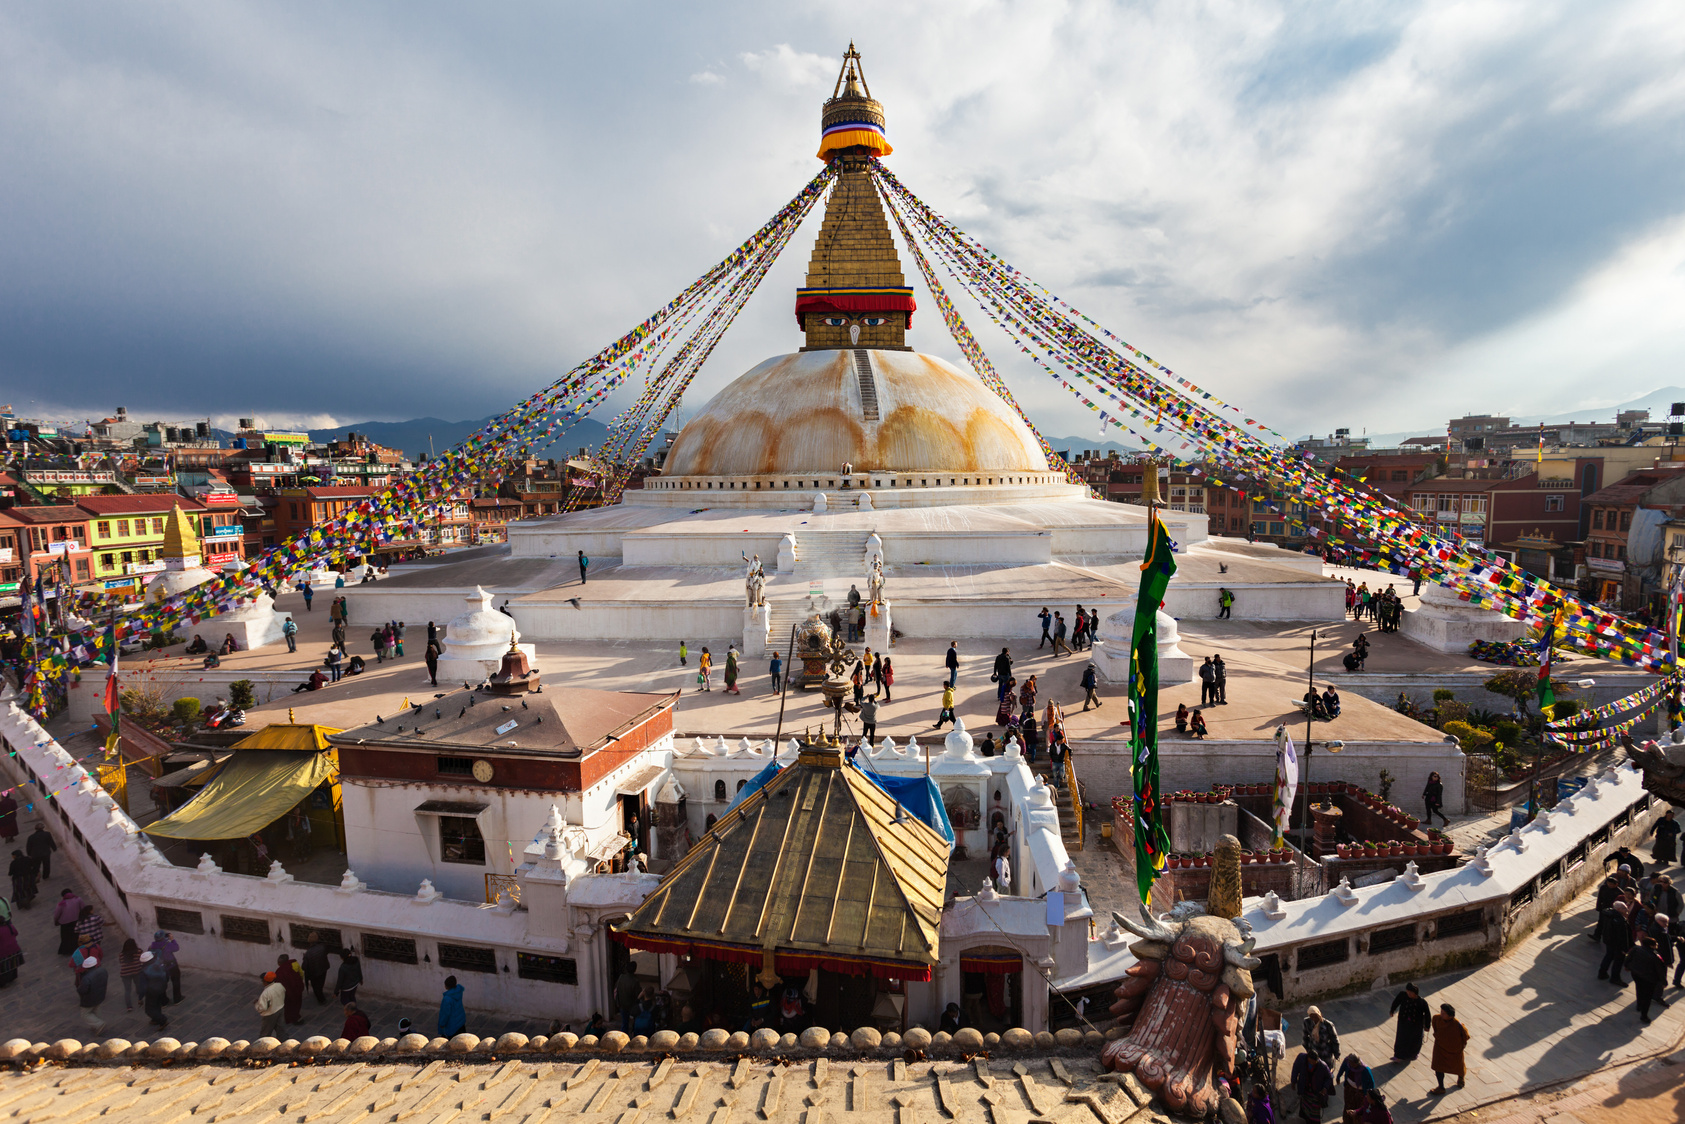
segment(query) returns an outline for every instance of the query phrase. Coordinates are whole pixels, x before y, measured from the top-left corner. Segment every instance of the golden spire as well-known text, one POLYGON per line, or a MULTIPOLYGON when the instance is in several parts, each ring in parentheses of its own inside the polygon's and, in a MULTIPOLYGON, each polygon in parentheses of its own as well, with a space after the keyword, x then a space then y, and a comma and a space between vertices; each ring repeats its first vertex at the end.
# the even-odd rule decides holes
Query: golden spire
POLYGON ((201 553, 200 540, 191 520, 177 503, 172 508, 171 515, 167 517, 164 537, 159 556, 167 560, 183 560, 192 557, 196 566, 201 553))

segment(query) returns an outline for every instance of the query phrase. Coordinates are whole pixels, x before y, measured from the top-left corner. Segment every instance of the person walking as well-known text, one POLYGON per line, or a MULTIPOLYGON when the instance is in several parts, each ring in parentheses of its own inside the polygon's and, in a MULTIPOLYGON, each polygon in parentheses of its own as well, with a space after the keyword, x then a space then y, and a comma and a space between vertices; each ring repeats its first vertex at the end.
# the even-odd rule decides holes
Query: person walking
POLYGON ((156 930, 148 950, 153 954, 159 964, 173 991, 172 1003, 182 1002, 181 973, 177 954, 180 948, 179 944, 168 931, 156 930))
POLYGON ((769 665, 769 672, 771 680, 771 690, 776 694, 782 690, 782 671, 783 665, 781 655, 774 649, 769 665))
POLYGON ((1198 670, 1198 675, 1201 685, 1200 707, 1208 706, 1212 704, 1215 691, 1214 685, 1215 673, 1211 658, 1207 655, 1198 670))
POLYGON ((431 685, 437 686, 437 672, 441 650, 437 642, 429 642, 424 654, 424 658, 431 685))
POLYGON ((939 729, 946 723, 955 723, 954 709, 955 695, 954 687, 951 683, 944 686, 941 698, 941 708, 933 729, 939 729))
POLYGON ((330 671, 330 678, 332 682, 339 682, 341 678, 341 664, 344 658, 344 653, 342 647, 336 643, 331 645, 325 661, 330 671))
POLYGON ((1666 966, 1657 948, 1656 939, 1649 933, 1643 933, 1626 960, 1626 967, 1631 974, 1635 988, 1637 1010, 1642 1023, 1647 1024, 1651 1022, 1650 1009, 1653 1004, 1666 1008, 1669 1004, 1659 996, 1666 985, 1666 966))
POLYGON ((577 553, 581 584, 586 584, 590 560, 583 550, 579 550, 577 553))
POLYGON ((99 946, 103 939, 103 917, 95 911, 92 905, 82 904, 78 912, 78 918, 74 928, 79 946, 99 946))
POLYGON ((54 906, 53 921, 59 926, 60 940, 58 955, 67 956, 75 951, 78 944, 76 926, 84 904, 72 889, 67 888, 62 891, 60 901, 54 906))
POLYGON ((57 850, 56 843, 43 824, 38 823, 34 830, 25 841, 24 853, 36 863, 38 876, 43 884, 51 875, 51 860, 53 853, 57 850))
POLYGON ((297 964, 289 954, 284 953, 277 956, 276 980, 283 986, 285 997, 284 1014, 287 1025, 296 1025, 302 1022, 302 1003, 304 992, 304 978, 297 964))
POLYGON ((282 626, 283 636, 286 642, 289 653, 297 653, 297 640, 298 626, 289 613, 284 619, 282 626))
POLYGON ((406 628, 405 622, 399 620, 392 628, 392 646, 395 658, 401 658, 404 654, 403 647, 406 628))
POLYGON ((1677 861, 1677 850, 1681 829, 1674 810, 1670 808, 1664 814, 1653 826, 1650 833, 1655 839, 1652 855, 1653 861, 1659 865, 1671 864, 1677 861))
POLYGON ((1424 823, 1431 826, 1434 816, 1438 815, 1443 825, 1449 827, 1449 822, 1443 812, 1444 786, 1439 772, 1435 771, 1430 773, 1423 792, 1423 796, 1426 813, 1424 823))
POLYGON ((320 1005, 326 1005, 325 987, 329 964, 329 953, 325 943, 316 931, 311 931, 307 936, 307 948, 301 960, 301 965, 305 981, 320 1005))
POLYGON ((741 694, 736 685, 738 676, 737 652, 734 645, 729 645, 724 670, 724 689, 726 693, 741 694))
POLYGON ((335 995, 342 1004, 349 1004, 354 1002, 363 977, 360 960, 353 949, 347 948, 340 951, 341 963, 336 974, 335 987, 335 995))
POLYGON ((312 611, 312 605, 314 594, 313 589, 306 580, 300 586, 307 612, 312 611))
POLYGON ((1627 902, 1617 898, 1604 913, 1601 919, 1600 934, 1605 950, 1605 955, 1599 967, 1597 978, 1609 980, 1616 988, 1625 987, 1621 974, 1627 950, 1631 946, 1632 938, 1628 919, 1629 907, 1627 902))
POLYGON ((1085 689, 1085 698, 1083 708, 1084 712, 1089 711, 1091 702, 1096 709, 1103 705, 1097 693, 1098 676, 1096 664, 1090 662, 1083 673, 1080 684, 1085 689))
POLYGON ((438 1036, 449 1039, 466 1031, 466 1016, 464 998, 465 988, 457 982, 455 975, 446 976, 437 1022, 438 1036))
POLYGON ((881 678, 881 683, 883 690, 883 697, 885 702, 892 701, 892 688, 894 684, 894 671, 891 659, 888 655, 880 656, 881 678))
POLYGON ((1334 1024, 1323 1016, 1319 1008, 1315 1005, 1308 1007, 1302 1026, 1303 1047, 1308 1052, 1316 1054, 1328 1066, 1331 1074, 1341 1052, 1337 1029, 1334 1024))
POLYGON ((275 972, 265 972, 262 978, 265 985, 254 1007, 260 1018, 260 1038, 278 1038, 284 1011, 286 993, 275 972))
POLYGON ((124 993, 125 1011, 132 1013, 137 997, 144 1001, 144 982, 140 978, 143 966, 141 958, 142 952, 134 938, 127 938, 118 955, 119 974, 124 993))
POLYGON ((682 640, 679 643, 679 663, 681 667, 687 666, 688 649, 686 641, 682 640))
POLYGON ((1215 695, 1213 705, 1226 705, 1226 665, 1220 654, 1213 654, 1212 659, 1214 674, 1213 683, 1215 695))
POLYGON ((698 679, 700 684, 699 691, 711 691, 710 675, 712 666, 712 658, 709 649, 704 645, 699 658, 699 672, 698 679))
POLYGON ((1052 639, 1050 632, 1053 617, 1047 607, 1043 605, 1038 616, 1041 627, 1041 638, 1038 644, 1038 652, 1045 644, 1050 644, 1052 639))
POLYGON ((874 697, 867 697, 860 703, 860 714, 863 738, 869 742, 875 734, 877 726, 877 704, 874 697))
POLYGON ((1441 1004, 1439 1013, 1433 1016, 1432 1027, 1434 1039, 1431 1062, 1437 1083, 1434 1093, 1445 1093, 1444 1078, 1446 1074, 1456 1074, 1458 1088, 1464 1087, 1466 1077, 1465 1050, 1470 1037, 1466 1026, 1457 1019, 1454 1008, 1449 1004, 1441 1004))
POLYGON ((1070 656, 1071 650, 1065 639, 1067 635, 1067 625, 1060 613, 1054 612, 1053 649, 1053 654, 1056 658, 1062 653, 1070 656))
POLYGON ((1078 651, 1083 648, 1088 629, 1088 620, 1085 610, 1078 604, 1074 617, 1071 638, 1073 651, 1078 651))
POLYGON ((384 628, 375 628, 371 634, 370 639, 377 658, 377 664, 384 663, 387 649, 386 640, 386 634, 384 628))
POLYGON ((956 686, 959 667, 959 659, 957 651, 957 641, 951 641, 944 658, 945 666, 948 672, 948 687, 956 686))
POLYGON ((99 1007, 105 1001, 108 982, 108 972, 97 958, 91 957, 84 961, 81 971, 75 981, 81 1020, 98 1035, 106 1030, 106 1024, 99 1014, 99 1007))
POLYGON ((1370 1093, 1377 1088, 1372 1069, 1363 1062, 1355 1052, 1348 1055, 1342 1063, 1336 1075, 1341 1085, 1343 1093, 1343 1108, 1346 1113, 1361 1111, 1368 1101, 1370 1093))
POLYGON ((1685 907, 1685 900, 1668 875, 1660 874, 1654 877, 1647 902, 1653 913, 1666 916, 1670 924, 1677 924, 1685 907))
POLYGON ((1233 592, 1225 587, 1221 587, 1218 595, 1219 607, 1218 619, 1228 619, 1232 617, 1232 608, 1235 598, 1233 592))
POLYGON ((1298 1098, 1300 1118, 1307 1124, 1321 1124, 1323 1112, 1333 1095, 1335 1088, 1331 1069, 1322 1057, 1307 1049, 1295 1061, 1289 1079, 1298 1098))
POLYGON ((429 621, 427 625, 427 641, 430 645, 435 643, 439 640, 437 626, 435 622, 429 621))
POLYGON ((1009 688, 1013 661, 1008 648, 1003 646, 999 655, 995 658, 991 677, 991 681, 997 684, 997 700, 1004 697, 1009 688))
POLYGON ((169 971, 153 952, 147 951, 140 954, 141 971, 140 976, 141 997, 146 1014, 155 1027, 161 1028, 168 1025, 169 1021, 163 1010, 166 1003, 169 971))
POLYGON ((1389 1012, 1397 1016, 1392 1062, 1406 1064, 1419 1056, 1432 1015, 1431 1010, 1422 997, 1416 984, 1411 982, 1394 999, 1389 1012))

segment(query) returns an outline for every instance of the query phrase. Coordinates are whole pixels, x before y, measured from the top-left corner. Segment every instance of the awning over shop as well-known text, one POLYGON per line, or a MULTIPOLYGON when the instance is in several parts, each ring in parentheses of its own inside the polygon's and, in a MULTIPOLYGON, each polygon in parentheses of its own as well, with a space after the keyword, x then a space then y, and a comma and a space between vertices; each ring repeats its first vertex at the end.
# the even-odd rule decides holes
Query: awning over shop
POLYGON ((331 748, 327 736, 343 732, 338 728, 326 727, 313 724, 287 723, 275 723, 257 730, 236 743, 233 748, 240 750, 254 749, 320 752, 331 748))
POLYGON ((1017 949, 999 946, 983 946, 963 951, 960 957, 960 971, 996 975, 1012 974, 1021 971, 1023 964, 1023 956, 1017 949))
POLYGON ((199 795, 171 815, 142 829, 146 834, 170 838, 207 840, 243 838, 258 832, 290 810, 336 774, 332 757, 326 753, 301 753, 283 750, 240 750, 224 765, 218 775, 205 785, 199 795))
POLYGON ((650 785, 667 771, 666 766, 662 765, 650 765, 617 784, 616 791, 617 795, 638 795, 647 789, 650 785))

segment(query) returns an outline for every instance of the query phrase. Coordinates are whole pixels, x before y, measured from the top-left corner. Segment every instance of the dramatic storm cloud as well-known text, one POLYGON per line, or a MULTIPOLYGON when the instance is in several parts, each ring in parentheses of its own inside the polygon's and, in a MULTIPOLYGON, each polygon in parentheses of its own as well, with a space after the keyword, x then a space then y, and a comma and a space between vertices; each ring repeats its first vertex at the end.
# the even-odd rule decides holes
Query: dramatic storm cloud
MULTIPOLYGON (((25 412, 77 418, 122 404, 144 414, 311 418, 475 417, 497 411, 586 356, 673 295, 780 206, 814 172, 819 108, 851 37, 888 115, 895 170, 912 189, 1041 281, 1176 370, 1292 434, 1344 424, 1425 429, 1464 409, 1540 413, 1617 401, 1675 381, 1685 356, 1685 25, 1673 3, 1254 4, 867 3, 836 7, 771 4, 33 4, 0 9, 0 398, 25 412)), ((689 395, 692 406, 759 359, 800 346, 791 308, 817 221, 811 221, 689 395)), ((1092 421, 977 316, 977 333, 1032 413, 1058 435, 1095 432, 1092 421)), ((922 293, 914 346, 958 357, 922 293)))

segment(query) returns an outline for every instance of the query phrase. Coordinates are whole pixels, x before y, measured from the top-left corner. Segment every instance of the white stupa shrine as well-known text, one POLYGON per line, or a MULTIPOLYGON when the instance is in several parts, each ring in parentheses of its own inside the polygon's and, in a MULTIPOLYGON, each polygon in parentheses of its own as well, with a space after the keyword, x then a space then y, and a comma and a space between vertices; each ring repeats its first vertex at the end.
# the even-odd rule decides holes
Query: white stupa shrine
MULTIPOLYGON (((845 605, 851 585, 876 606, 868 623, 871 634, 954 638, 1021 634, 1033 628, 1040 607, 1099 606, 1103 617, 1133 603, 1147 533, 1144 508, 1099 500, 1054 468, 1026 422, 974 375, 904 344, 915 309, 884 212, 863 164, 843 162, 796 306, 806 346, 764 361, 726 387, 683 427, 670 449, 662 472, 612 506, 510 524, 507 545, 454 563, 430 564, 360 589, 350 605, 354 622, 445 620, 459 613, 465 591, 483 589, 509 608, 524 635, 539 640, 742 636, 744 652, 757 656, 812 611, 845 605), (579 582, 578 553, 591 559, 589 582, 579 582), (882 589, 872 585, 873 563, 882 558, 882 589)), ((1163 510, 1180 568, 1164 607, 1169 616, 1215 613, 1220 585, 1236 593, 1236 616, 1270 620, 1333 620, 1343 616, 1343 586, 1322 576, 1320 559, 1235 540, 1211 540, 1203 512, 1163 510)))

